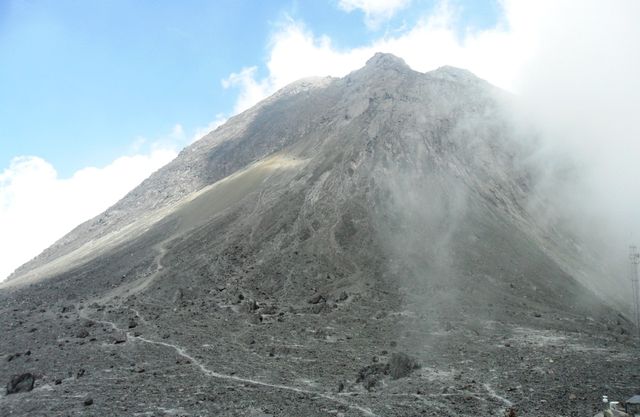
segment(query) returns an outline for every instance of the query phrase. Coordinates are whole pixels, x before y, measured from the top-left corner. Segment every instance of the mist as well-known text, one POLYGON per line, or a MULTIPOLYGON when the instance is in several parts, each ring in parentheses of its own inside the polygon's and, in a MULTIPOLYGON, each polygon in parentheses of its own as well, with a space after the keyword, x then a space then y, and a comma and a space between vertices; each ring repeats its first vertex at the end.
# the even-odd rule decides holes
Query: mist
POLYGON ((267 76, 257 79, 255 71, 244 75, 239 102, 244 108, 286 84, 302 77, 316 75, 342 76, 361 65, 376 51, 389 52, 403 58, 415 71, 428 72, 446 64, 467 69, 479 77, 512 94, 513 118, 519 120, 521 140, 533 149, 526 162, 537 175, 531 207, 542 223, 550 227, 561 225, 585 244, 584 252, 597 257, 602 276, 593 275, 589 278, 595 284, 607 285, 611 279, 629 280, 625 273, 628 244, 640 242, 640 217, 636 215, 640 206, 639 178, 640 132, 635 116, 640 106, 640 48, 638 44, 640 37, 640 3, 630 0, 604 2, 595 0, 549 1, 532 2, 505 0, 498 3, 499 15, 493 26, 481 29, 470 27, 461 32, 455 2, 439 2, 414 26, 398 34, 386 35, 369 43, 348 49, 334 47, 329 36, 314 33, 301 22, 288 20, 272 35, 265 64, 267 76))
POLYGON ((537 149, 530 161, 541 174, 535 190, 545 198, 547 222, 551 225, 560 225, 572 233, 586 246, 582 248, 584 255, 593 256, 602 273, 590 278, 597 287, 607 287, 614 283, 616 292, 629 286, 626 274, 628 245, 640 240, 640 179, 640 128, 636 116, 640 106, 640 49, 638 44, 640 29, 637 24, 640 13, 640 3, 623 1, 608 3, 590 1, 577 4, 569 2, 555 3, 553 13, 548 13, 539 28, 539 47, 534 59, 524 69, 518 82, 519 119, 525 120, 536 133, 539 141, 537 149))

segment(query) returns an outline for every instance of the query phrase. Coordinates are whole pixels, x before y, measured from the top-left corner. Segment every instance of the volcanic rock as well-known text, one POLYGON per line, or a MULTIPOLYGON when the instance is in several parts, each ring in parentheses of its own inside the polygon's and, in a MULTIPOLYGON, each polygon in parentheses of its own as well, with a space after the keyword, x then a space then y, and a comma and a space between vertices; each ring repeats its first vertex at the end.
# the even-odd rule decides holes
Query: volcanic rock
POLYGON ((6 393, 9 394, 28 392, 32 390, 34 386, 35 378, 32 373, 25 373, 21 374, 12 376, 6 387, 6 393))
POLYGON ((389 373, 392 379, 397 379, 405 377, 409 375, 414 370, 419 368, 419 365, 415 359, 402 352, 397 353, 393 353, 389 361, 389 373))
MULTIPOLYGON (((631 396, 636 369, 636 350, 630 337, 636 331, 623 304, 610 303, 594 284, 613 282, 561 216, 557 216, 545 187, 551 180, 541 168, 537 133, 519 123, 529 115, 517 114, 516 98, 461 69, 445 67, 421 74, 390 54, 376 54, 365 66, 340 78, 311 78, 294 82, 196 141, 106 211, 82 224, 0 284, 0 353, 31 348, 45 363, 47 375, 65 375, 74 362, 96 372, 64 387, 64 395, 37 395, 24 402, 0 398, 0 407, 6 415, 58 415, 96 388, 107 401, 96 401, 91 410, 94 415, 127 415, 163 412, 184 415, 238 416, 255 404, 275 415, 325 415, 405 417, 430 414, 458 416, 499 415, 516 403, 520 417, 548 415, 579 416, 596 414, 603 391, 617 399, 631 396), (97 323, 89 332, 98 343, 71 343, 66 337, 87 319, 97 323), (144 333, 125 345, 131 312, 139 329, 144 316, 144 333), (338 383, 357 377, 356 392, 328 395, 338 383), (412 357, 397 353, 364 367, 361 361, 385 350, 411 352, 412 357), (582 401, 567 401, 568 387, 582 401), (215 402, 202 400, 203 393, 215 395, 215 402), (137 374, 135 364, 145 364, 146 372, 137 374), (42 309, 56 305, 55 315, 42 309), (420 362, 425 372, 412 372, 420 362)), ((23 360, 0 361, 0 376, 22 373, 23 360)), ((573 170, 562 169, 568 180, 573 170)))

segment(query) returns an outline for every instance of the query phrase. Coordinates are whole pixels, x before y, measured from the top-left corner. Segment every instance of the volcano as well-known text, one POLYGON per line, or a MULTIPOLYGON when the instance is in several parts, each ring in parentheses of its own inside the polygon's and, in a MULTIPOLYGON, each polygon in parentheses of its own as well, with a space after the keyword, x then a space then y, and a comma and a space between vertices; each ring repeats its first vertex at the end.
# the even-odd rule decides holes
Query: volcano
POLYGON ((36 380, 31 390, 0 396, 1 415, 292 416, 370 416, 591 415, 599 409, 601 396, 629 398, 638 379, 629 320, 596 293, 583 277, 595 274, 576 249, 573 238, 551 228, 531 211, 539 173, 530 161, 536 142, 524 139, 509 112, 513 97, 464 70, 450 67, 419 74, 394 55, 376 53, 364 67, 341 78, 309 78, 291 84, 192 144, 107 211, 76 228, 0 285, 1 353, 0 382, 28 372, 36 380))

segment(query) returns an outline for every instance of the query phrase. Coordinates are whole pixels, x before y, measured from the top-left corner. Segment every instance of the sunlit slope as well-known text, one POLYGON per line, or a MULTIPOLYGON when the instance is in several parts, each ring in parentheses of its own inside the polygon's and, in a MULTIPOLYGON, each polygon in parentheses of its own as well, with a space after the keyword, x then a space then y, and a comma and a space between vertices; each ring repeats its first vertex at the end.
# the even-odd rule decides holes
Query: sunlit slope
POLYGON ((166 238, 171 239, 210 221, 260 188, 262 184, 278 171, 295 169, 305 162, 280 155, 276 155, 256 163, 217 182, 185 197, 175 204, 139 217, 133 222, 98 239, 89 241, 77 249, 27 273, 0 285, 7 287, 18 286, 33 283, 41 279, 53 276, 88 262, 99 256, 104 256, 107 252, 128 241, 133 240, 159 222, 175 224, 166 238))

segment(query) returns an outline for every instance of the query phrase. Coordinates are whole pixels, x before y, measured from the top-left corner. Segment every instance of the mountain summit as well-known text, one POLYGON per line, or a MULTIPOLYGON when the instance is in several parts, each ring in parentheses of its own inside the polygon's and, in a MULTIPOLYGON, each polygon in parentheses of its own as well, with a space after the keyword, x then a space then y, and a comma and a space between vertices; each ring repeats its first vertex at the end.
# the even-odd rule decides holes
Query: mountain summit
POLYGON ((392 54, 378 52, 371 58, 366 62, 366 67, 378 68, 385 69, 410 70, 409 66, 405 62, 403 59, 396 56, 392 54))
POLYGON ((309 78, 290 85, 200 139, 104 213, 83 224, 20 269, 0 289, 2 328, 1 351, 11 356, 0 364, 0 376, 31 374, 36 378, 34 391, 0 397, 0 408, 10 415, 79 413, 89 410, 97 415, 342 416, 489 415, 588 415, 598 407, 601 393, 629 395, 617 381, 629 374, 630 324, 580 281, 589 271, 568 241, 529 212, 537 177, 529 162, 530 145, 519 139, 501 91, 466 71, 447 66, 425 74, 411 70, 400 57, 377 53, 364 67, 341 78, 309 78))

